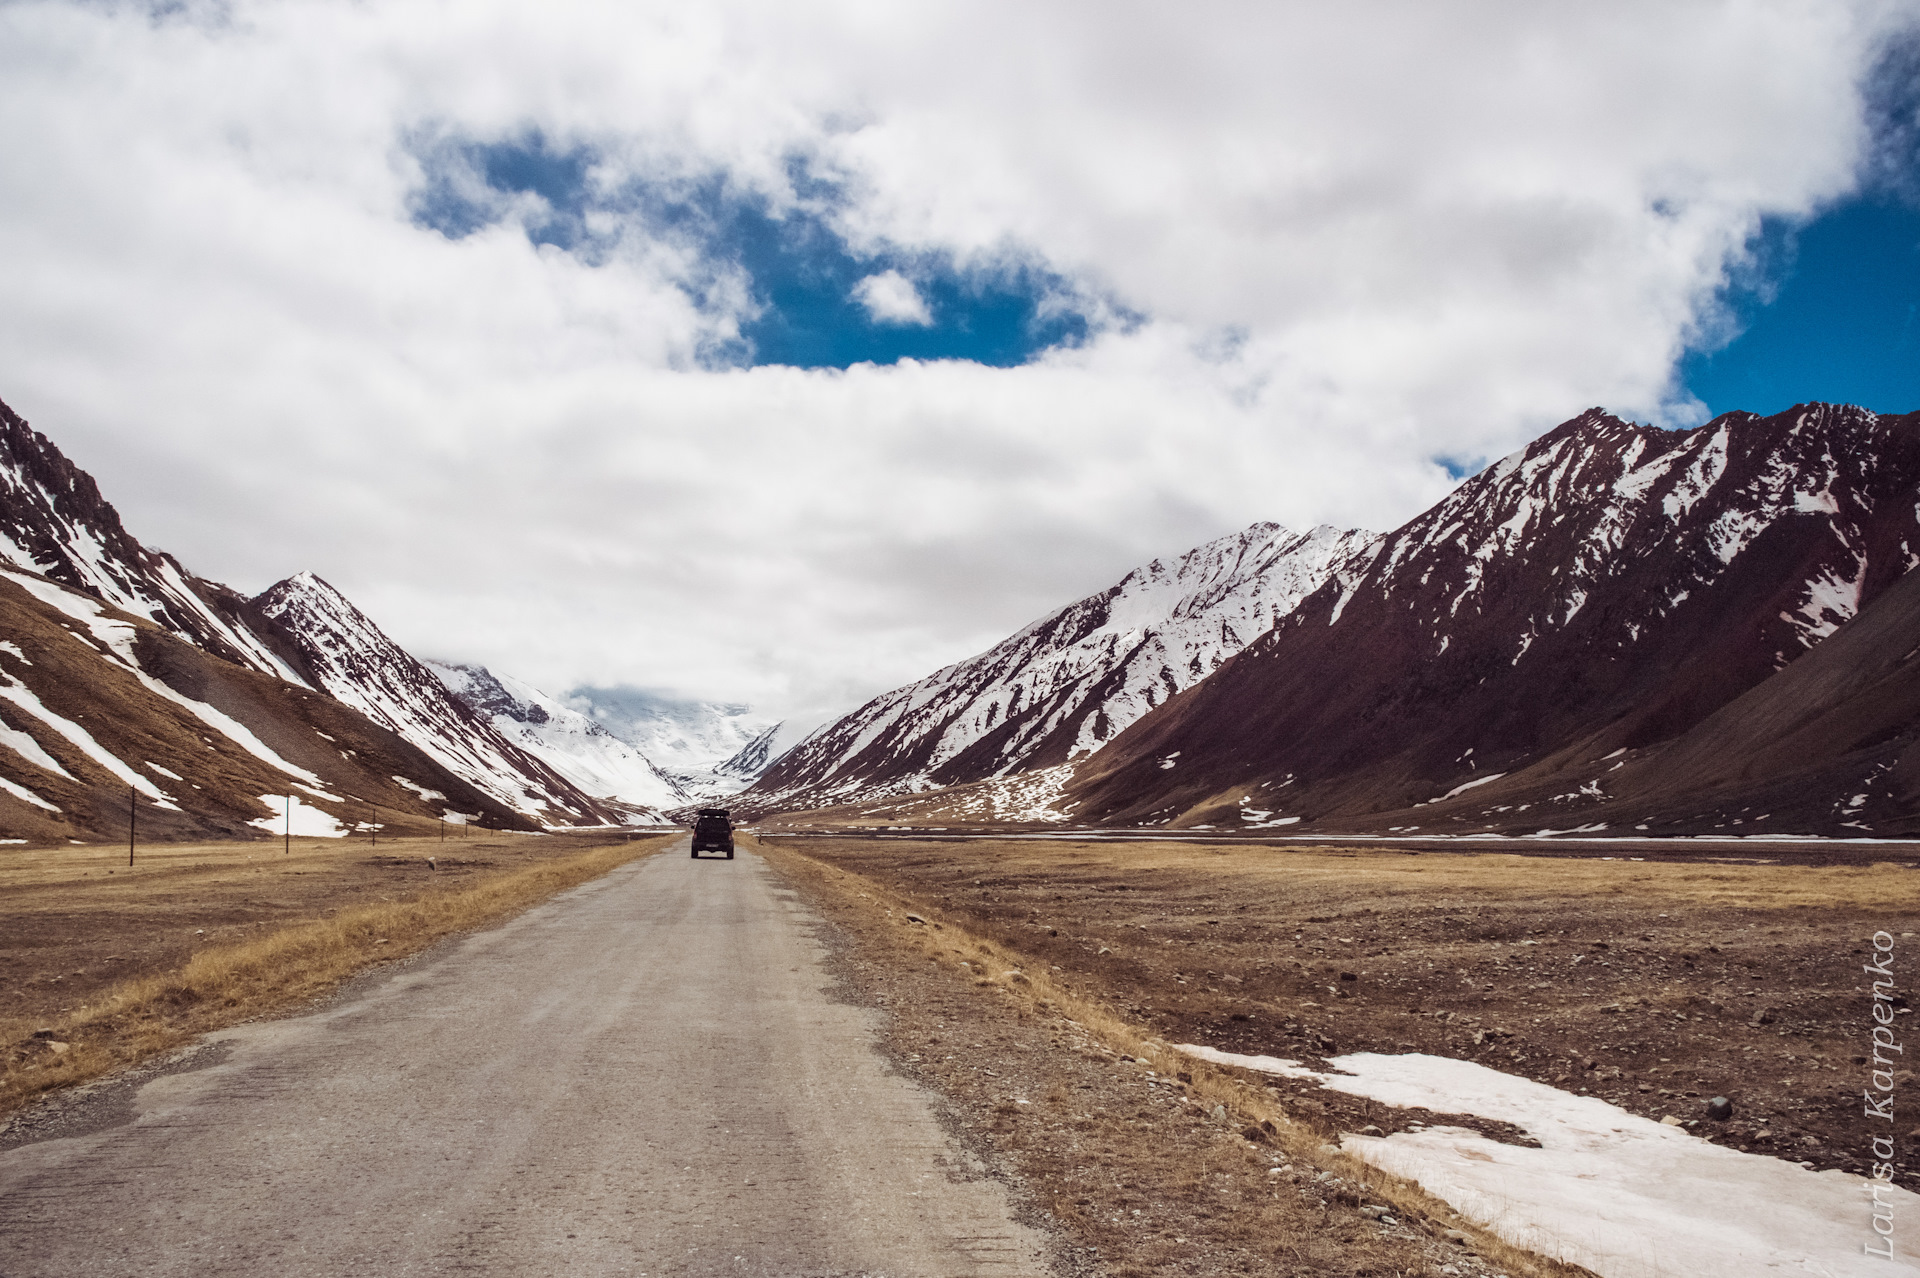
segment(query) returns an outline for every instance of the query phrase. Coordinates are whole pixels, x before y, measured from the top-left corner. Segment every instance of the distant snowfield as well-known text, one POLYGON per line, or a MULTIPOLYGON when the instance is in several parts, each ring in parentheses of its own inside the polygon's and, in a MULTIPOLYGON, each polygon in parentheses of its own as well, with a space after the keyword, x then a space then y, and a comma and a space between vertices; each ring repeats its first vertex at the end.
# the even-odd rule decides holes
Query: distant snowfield
POLYGON ((1341 1149, 1377 1167, 1414 1182, 1511 1243, 1588 1268, 1605 1278, 1749 1278, 1776 1275, 1804 1278, 1920 1278, 1912 1243, 1920 1237, 1920 1196, 1899 1188, 1882 1196, 1894 1209, 1896 1260, 1869 1257, 1863 1245, 1881 1241, 1870 1228, 1870 1197, 1863 1178, 1835 1170, 1816 1173, 1780 1159, 1728 1149, 1606 1103, 1466 1061, 1421 1054, 1352 1053, 1329 1062, 1341 1073, 1320 1073, 1279 1057, 1238 1055, 1195 1044, 1176 1048, 1201 1059, 1284 1076, 1319 1079, 1325 1087, 1397 1106, 1476 1116, 1516 1124, 1541 1143, 1538 1149, 1503 1144, 1461 1127, 1436 1127, 1384 1137, 1343 1135, 1341 1149))

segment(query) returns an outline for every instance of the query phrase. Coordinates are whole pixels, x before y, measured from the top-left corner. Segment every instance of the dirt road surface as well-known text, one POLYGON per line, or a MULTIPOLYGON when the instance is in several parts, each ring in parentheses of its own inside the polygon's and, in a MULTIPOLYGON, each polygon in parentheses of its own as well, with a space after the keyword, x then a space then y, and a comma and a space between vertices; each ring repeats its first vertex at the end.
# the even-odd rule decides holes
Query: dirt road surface
POLYGON ((1044 1273, 1041 1235, 1013 1221, 1007 1191, 942 1131, 927 1093, 890 1071, 875 1049, 874 1015, 833 999, 816 921, 757 857, 691 861, 682 845, 558 897, 510 922, 365 979, 320 1012, 221 1032, 179 1072, 101 1089, 40 1141, 0 1153, 0 1272, 10 1275, 444 1274, 1023 1275, 1044 1273))

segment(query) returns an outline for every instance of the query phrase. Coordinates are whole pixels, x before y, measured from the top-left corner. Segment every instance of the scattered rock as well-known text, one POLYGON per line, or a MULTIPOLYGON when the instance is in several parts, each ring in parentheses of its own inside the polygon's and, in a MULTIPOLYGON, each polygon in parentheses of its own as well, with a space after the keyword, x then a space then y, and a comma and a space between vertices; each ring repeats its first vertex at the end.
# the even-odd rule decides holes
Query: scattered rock
POLYGON ((1391 1208, 1377 1204, 1363 1204, 1359 1208, 1360 1213, 1371 1218, 1377 1219, 1390 1215, 1391 1208))
POLYGON ((909 913, 905 915, 906 921, 912 924, 920 925, 924 925, 926 921, 923 917, 913 913, 909 913))
POLYGON ((1359 979, 1357 974, 1352 972, 1343 971, 1339 973, 1339 979, 1344 982, 1353 982, 1359 979))
POLYGON ((1764 1007, 1755 1011, 1753 1015, 1748 1022, 1750 1026, 1759 1026, 1774 1023, 1776 1018, 1775 1009, 1764 1007))
POLYGON ((1683 1127, 1683 1121, 1676 1116, 1672 1115, 1666 1115, 1660 1120, 1663 1125, 1678 1127, 1683 1127))
POLYGON ((41 1028, 33 1031, 31 1037, 36 1040, 50 1040, 55 1037, 56 1031, 50 1028, 41 1028))
POLYGON ((1708 1118, 1717 1121, 1724 1121, 1732 1117, 1733 1105, 1729 1098, 1722 1096, 1716 1096, 1707 1102, 1706 1113, 1708 1118))
POLYGON ((1250 1125, 1242 1129, 1241 1134, 1244 1139, 1252 1143, 1260 1144, 1266 1142, 1266 1134, 1260 1127, 1250 1125))
POLYGON ((1440 1235, 1447 1240, 1455 1243, 1465 1245, 1470 1241, 1469 1235, 1463 1231, 1456 1229, 1445 1229, 1440 1235))
POLYGON ((1385 1134, 1381 1128, 1376 1125, 1370 1124, 1361 1128, 1359 1134, 1363 1135, 1379 1137, 1385 1134))

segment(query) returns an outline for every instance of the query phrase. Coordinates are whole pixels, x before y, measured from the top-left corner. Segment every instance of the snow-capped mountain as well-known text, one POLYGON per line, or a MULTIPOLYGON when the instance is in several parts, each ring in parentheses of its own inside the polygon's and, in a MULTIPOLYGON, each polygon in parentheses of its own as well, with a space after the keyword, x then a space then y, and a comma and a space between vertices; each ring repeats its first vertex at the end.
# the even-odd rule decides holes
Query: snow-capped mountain
POLYGON ((394 732, 325 694, 292 637, 240 594, 188 574, 169 556, 138 545, 92 481, 5 405, 0 405, 0 747, 0 837, 14 842, 127 837, 131 804, 142 838, 264 837, 269 833, 342 834, 371 825, 427 833, 445 820, 534 829, 536 823, 482 791, 394 732))
POLYGON ((531 829, 533 823, 481 793, 397 736, 324 694, 214 656, 142 616, 111 607, 90 593, 14 567, 0 570, 0 745, 0 838, 16 843, 127 838, 133 805, 140 839, 338 835, 375 826, 388 832, 430 833, 444 820, 531 829))
MULTIPOLYGON (((1692 431, 1668 432, 1590 410, 1460 486, 1449 498, 1360 553, 1228 666, 1146 718, 1081 770, 1065 796, 1079 820, 1116 821, 1445 829, 1581 828, 1581 812, 1619 797, 1592 762, 1618 761, 1683 734, 1801 658, 1920 562, 1920 414, 1891 417, 1848 406, 1805 405, 1769 418, 1734 412, 1692 431)), ((1714 808, 1696 796, 1696 809, 1671 820, 1711 817, 1714 808)))
POLYGON ((749 785, 779 752, 792 744, 791 733, 784 723, 739 704, 678 699, 640 688, 581 686, 564 693, 560 701, 649 759, 692 802, 733 794, 749 785))
POLYGON ((337 590, 310 572, 302 572, 271 587, 253 602, 258 611, 293 648, 310 683, 400 735, 477 788, 513 810, 550 824, 615 823, 621 815, 590 799, 552 767, 502 735, 490 720, 465 706, 433 671, 399 647, 337 590))
POLYGON ((247 601, 235 591, 188 574, 172 556, 141 546, 123 527, 118 513, 100 494, 97 483, 5 404, 0 402, 0 559, 88 594, 113 607, 150 620, 219 657, 297 683, 299 677, 240 618, 247 601))
POLYGON ((521 681, 491 672, 485 666, 429 661, 424 663, 462 704, 487 718, 499 735, 541 760, 586 794, 636 809, 636 816, 654 820, 694 799, 640 752, 579 711, 521 681))
MULTIPOLYGON (((139 545, 93 481, 8 407, 0 403, 0 559, 16 589, 10 610, 22 634, 39 629, 49 608, 62 632, 91 636, 54 667, 34 666, 24 639, 10 640, 28 669, 12 681, 15 721, 0 709, 0 789, 0 827, 30 818, 41 835, 65 821, 71 838, 125 817, 89 815, 127 779, 120 772, 155 764, 176 783, 151 830, 241 833, 263 813, 261 793, 286 810, 289 788, 314 807, 304 822, 338 831, 382 811, 392 820, 407 812, 514 827, 608 823, 641 814, 632 805, 599 801, 452 697, 439 679, 398 647, 338 592, 310 574, 299 574, 253 599, 188 573, 171 556, 139 545), (198 717, 252 758, 240 772, 192 754, 156 759, 155 744, 126 746, 146 757, 130 759, 105 743, 56 772, 55 789, 102 770, 118 779, 87 801, 47 799, 39 772, 78 739, 75 719, 34 715, 52 704, 86 706, 102 687, 118 690, 107 709, 165 739, 181 713, 198 717), (52 746, 40 738, 43 729, 64 737, 52 746)), ((218 737, 207 737, 200 748, 222 751, 218 737)))
POLYGON ((1111 588, 1053 612, 988 651, 878 698, 808 737, 773 763, 744 799, 760 811, 816 808, 964 783, 1084 759, 1174 694, 1205 678, 1379 540, 1371 533, 1320 527, 1304 534, 1265 522, 1165 561, 1136 569, 1111 588))

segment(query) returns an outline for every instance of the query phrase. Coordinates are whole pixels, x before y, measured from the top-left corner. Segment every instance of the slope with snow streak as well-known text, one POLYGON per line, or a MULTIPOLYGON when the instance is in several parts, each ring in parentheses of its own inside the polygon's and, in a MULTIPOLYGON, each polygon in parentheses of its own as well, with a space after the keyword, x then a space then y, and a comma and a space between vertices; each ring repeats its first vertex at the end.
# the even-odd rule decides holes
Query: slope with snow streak
MULTIPOLYGON (((1920 1268, 1904 1253, 1891 1261, 1863 1254, 1863 1243, 1881 1241, 1871 1230, 1866 1181, 1838 1170, 1814 1172, 1770 1156, 1736 1151, 1588 1097, 1462 1060, 1419 1054, 1357 1053, 1332 1059, 1326 1074, 1275 1057, 1252 1057, 1184 1044, 1177 1049, 1205 1060, 1284 1076, 1319 1079, 1321 1086, 1398 1107, 1471 1115, 1519 1126, 1540 1143, 1538 1148, 1496 1142, 1470 1129, 1444 1126, 1377 1137, 1344 1135, 1340 1148, 1367 1162, 1416 1183, 1511 1243, 1583 1266, 1606 1278, 1761 1278, 1766 1275, 1920 1278, 1920 1268)), ((1920 1196, 1892 1186, 1879 1191, 1901 1220, 1920 1220, 1920 1196)))
POLYGON ((1375 534, 1321 527, 1304 534, 1265 522, 1189 551, 1171 562, 1156 561, 1129 574, 1112 588, 1060 609, 984 653, 882 696, 811 736, 781 757, 745 796, 759 811, 831 806, 984 779, 1084 759, 1165 700, 1210 674, 1326 582, 1364 563, 1375 534))
POLYGON ((588 795, 634 807, 638 818, 660 822, 666 811, 687 804, 693 799, 640 752, 577 710, 523 682, 476 665, 428 660, 424 663, 462 704, 486 718, 501 736, 542 761, 588 795))
POLYGON ((91 595, 10 567, 0 571, 0 710, 0 832, 10 839, 44 843, 126 838, 131 801, 143 839, 259 837, 262 830, 279 831, 266 814, 285 812, 287 800, 337 816, 364 815, 368 805, 424 825, 438 810, 410 788, 432 791, 498 825, 531 824, 474 790, 398 737, 323 694, 223 660, 142 617, 113 610, 91 595))
POLYGON ((190 576, 170 555, 143 547, 126 532, 116 511, 101 495, 93 478, 77 467, 5 404, 0 402, 0 560, 94 596, 113 607, 146 618, 202 648, 241 665, 297 683, 301 678, 237 617, 245 602, 231 590, 190 576))
POLYGON ((546 764, 510 742, 457 699, 433 672, 398 646, 338 591, 308 571, 276 584, 255 601, 263 616, 280 626, 326 693, 401 736, 453 773, 508 808, 551 824, 617 824, 619 814, 594 804, 546 764))
MULTIPOLYGON (((1071 792, 1090 821, 1234 821, 1241 806, 1346 828, 1389 812, 1395 830, 1423 824, 1410 809, 1452 791, 1483 806, 1491 829, 1528 819, 1500 795, 1529 781, 1528 767, 1578 747, 1584 760, 1673 738, 1807 652, 1920 561, 1920 414, 1889 418, 1850 406, 1808 405, 1768 418, 1736 412, 1689 432, 1629 424, 1596 409, 1553 429, 1381 541, 1363 570, 1321 588, 1220 673, 1146 719, 1077 776, 1071 792), (1458 788, 1496 772, 1513 775, 1469 792, 1458 788), (1180 750, 1178 768, 1159 766, 1180 750)), ((1574 829, 1577 784, 1569 786, 1550 824, 1574 829)))

